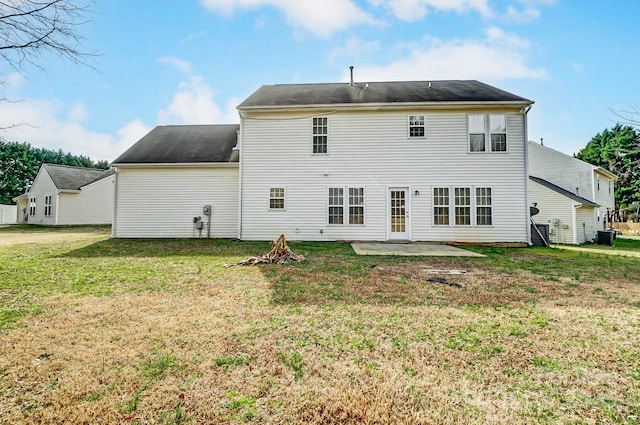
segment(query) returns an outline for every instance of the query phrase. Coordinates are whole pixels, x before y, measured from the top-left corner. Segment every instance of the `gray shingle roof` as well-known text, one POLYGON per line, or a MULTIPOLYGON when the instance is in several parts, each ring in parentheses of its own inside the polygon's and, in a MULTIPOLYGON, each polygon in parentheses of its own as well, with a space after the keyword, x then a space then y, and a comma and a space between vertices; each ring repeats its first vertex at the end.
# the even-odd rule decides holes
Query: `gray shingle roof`
POLYGON ((442 81, 373 82, 367 83, 357 83, 353 86, 348 83, 296 84, 265 85, 260 88, 238 106, 239 110, 250 108, 316 105, 383 104, 455 102, 474 103, 500 103, 505 102, 512 103, 531 104, 531 101, 475 80, 446 80, 442 81))
POLYGON ((108 176, 114 173, 113 170, 107 170, 52 164, 43 164, 43 167, 47 172, 59 190, 81 190, 81 188, 108 176))
POLYGON ((529 176, 529 179, 558 193, 564 196, 582 204, 588 206, 595 207, 599 207, 600 205, 585 198, 581 197, 546 180, 533 176, 529 176))
POLYGON ((237 133, 240 125, 234 124, 228 125, 182 125, 160 126, 156 127, 115 160, 111 165, 126 164, 141 164, 202 163, 229 163, 238 162, 238 154, 233 149, 237 142, 237 133))

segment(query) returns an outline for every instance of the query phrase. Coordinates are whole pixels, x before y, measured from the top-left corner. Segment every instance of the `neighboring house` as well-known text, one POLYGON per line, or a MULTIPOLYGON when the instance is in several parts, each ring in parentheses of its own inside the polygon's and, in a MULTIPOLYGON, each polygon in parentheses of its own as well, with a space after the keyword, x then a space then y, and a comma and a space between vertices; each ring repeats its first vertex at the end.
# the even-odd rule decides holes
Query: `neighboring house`
POLYGON ((170 237, 179 238, 206 237, 235 238, 238 234, 238 151, 233 148, 237 145, 239 125, 187 125, 183 126, 158 126, 110 164, 116 171, 115 212, 112 233, 114 237, 170 237), (203 211, 205 205, 211 206, 210 215, 206 215, 203 211))
POLYGON ((538 223, 549 225, 551 243, 578 244, 594 241, 598 230, 602 230, 606 227, 607 213, 614 211, 614 184, 616 176, 608 171, 534 142, 530 141, 528 145, 530 184, 530 202, 535 203, 540 212, 532 218, 538 223))
POLYGON ((241 126, 171 126, 155 128, 112 163, 117 175, 113 237, 229 237, 250 240, 270 240, 282 233, 295 240, 333 240, 503 242, 528 243, 530 239, 526 131, 527 111, 534 102, 476 81, 409 82, 264 85, 238 106, 241 126), (211 204, 211 216, 202 211, 211 204))
POLYGON ((94 224, 111 224, 113 212, 113 191, 114 171, 50 164, 43 164, 39 170, 33 183, 27 193, 13 199, 18 205, 18 222, 42 225, 71 225, 94 224))

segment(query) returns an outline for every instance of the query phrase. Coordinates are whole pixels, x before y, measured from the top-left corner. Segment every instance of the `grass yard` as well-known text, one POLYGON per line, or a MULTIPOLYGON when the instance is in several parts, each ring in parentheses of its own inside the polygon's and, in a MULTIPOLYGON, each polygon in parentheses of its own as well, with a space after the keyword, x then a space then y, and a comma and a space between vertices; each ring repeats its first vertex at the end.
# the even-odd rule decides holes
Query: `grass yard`
MULTIPOLYGON (((106 228, 51 229, 12 227, 0 229, 0 423, 118 423, 145 424, 247 423, 560 424, 640 424, 640 258, 540 248, 521 249, 470 247, 487 258, 359 257, 344 243, 294 243, 290 248, 308 259, 298 264, 223 268, 224 264, 269 251, 269 243, 216 240, 109 240, 106 228), (444 269, 466 270, 464 275, 443 275, 433 271, 444 269), (434 277, 444 278, 460 287, 427 281, 434 277)), ((640 250, 640 240, 624 241, 625 250, 640 250)))

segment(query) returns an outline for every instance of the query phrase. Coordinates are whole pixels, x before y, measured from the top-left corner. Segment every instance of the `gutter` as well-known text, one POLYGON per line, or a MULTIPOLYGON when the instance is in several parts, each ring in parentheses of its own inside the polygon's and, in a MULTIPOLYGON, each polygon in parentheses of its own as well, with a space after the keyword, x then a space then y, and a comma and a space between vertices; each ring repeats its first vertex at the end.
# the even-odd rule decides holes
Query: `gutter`
POLYGON ((237 111, 244 112, 279 111, 299 110, 338 109, 352 110, 354 109, 363 110, 379 110, 402 109, 411 109, 428 107, 431 108, 460 108, 468 109, 471 107, 475 109, 480 109, 490 107, 518 106, 525 107, 534 103, 533 101, 489 101, 485 102, 471 101, 448 101, 444 102, 408 102, 386 103, 353 103, 323 104, 311 105, 307 104, 293 105, 272 105, 250 106, 241 106, 237 107, 237 111))
POLYGON ((525 171, 525 200, 526 218, 527 216, 526 224, 527 222, 526 231, 527 243, 531 246, 533 245, 531 239, 531 228, 530 223, 532 222, 529 205, 530 205, 529 184, 529 166, 528 143, 528 126, 527 115, 530 110, 532 106, 532 103, 524 107, 524 105, 521 111, 523 115, 524 119, 524 149, 525 171))

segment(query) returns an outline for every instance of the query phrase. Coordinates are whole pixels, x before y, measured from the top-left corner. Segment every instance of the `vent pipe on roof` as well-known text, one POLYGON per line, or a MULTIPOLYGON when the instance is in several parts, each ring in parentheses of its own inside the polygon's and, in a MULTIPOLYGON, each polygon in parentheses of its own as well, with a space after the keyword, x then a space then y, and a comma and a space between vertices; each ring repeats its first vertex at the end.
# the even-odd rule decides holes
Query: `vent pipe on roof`
POLYGON ((353 72, 354 66, 351 66, 349 67, 350 71, 350 86, 352 86, 354 85, 353 72))

